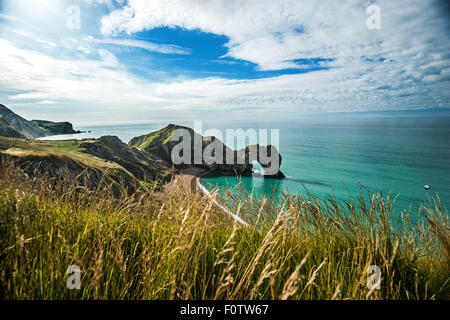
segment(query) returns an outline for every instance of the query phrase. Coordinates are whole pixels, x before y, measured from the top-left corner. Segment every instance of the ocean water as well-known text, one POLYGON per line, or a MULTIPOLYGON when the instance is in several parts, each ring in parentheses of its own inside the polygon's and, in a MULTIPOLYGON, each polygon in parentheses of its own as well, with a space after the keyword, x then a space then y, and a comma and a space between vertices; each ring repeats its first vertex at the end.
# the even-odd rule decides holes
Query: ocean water
MULTIPOLYGON (((382 191, 385 196, 390 192, 395 196, 399 194, 394 207, 397 211, 407 209, 411 203, 413 209, 437 193, 444 205, 448 208, 450 203, 450 117, 410 117, 406 118, 392 117, 354 117, 350 118, 332 118, 244 124, 242 128, 276 128, 280 130, 280 152, 283 156, 281 170, 288 177, 283 180, 264 179, 258 172, 251 177, 241 177, 242 182, 248 191, 255 190, 270 195, 281 190, 304 195, 306 189, 314 195, 334 194, 339 199, 344 200, 350 194, 354 195, 359 193, 362 186, 374 191, 382 191), (424 185, 430 185, 429 191, 424 189, 424 185)), ((222 189, 227 186, 234 187, 239 180, 233 177, 210 175, 201 179, 204 186, 210 190, 217 186, 222 189)))
POLYGON ((151 123, 149 124, 142 124, 120 125, 96 126, 87 126, 75 127, 76 130, 85 131, 85 133, 76 134, 56 135, 47 137, 39 138, 42 140, 55 140, 76 139, 80 139, 99 138, 107 135, 118 136, 123 142, 128 143, 132 138, 150 133, 151 132, 158 130, 164 127, 164 124, 158 123, 151 123))
MULTIPOLYGON (((396 211, 406 209, 410 205, 417 206, 426 201, 428 196, 438 194, 443 204, 448 208, 450 203, 450 117, 372 117, 343 117, 281 121, 252 121, 227 122, 221 121, 203 122, 203 132, 207 129, 219 129, 225 138, 225 129, 279 129, 279 149, 283 159, 281 169, 287 178, 282 180, 264 179, 258 171, 250 177, 237 177, 209 175, 202 178, 201 182, 207 189, 233 187, 241 180, 247 189, 267 194, 283 191, 300 194, 305 193, 305 188, 314 195, 335 194, 338 199, 345 199, 348 194, 358 194, 362 185, 373 191, 382 190, 384 195, 390 192, 395 196, 399 194, 395 204, 396 211), (424 185, 430 185, 429 191, 424 189, 424 185)), ((125 142, 136 136, 160 129, 169 123, 154 123, 150 124, 111 126, 81 127, 76 129, 90 131, 90 133, 49 137, 45 139, 96 138, 105 135, 116 135, 125 142)), ((178 124, 194 127, 192 121, 178 124)))

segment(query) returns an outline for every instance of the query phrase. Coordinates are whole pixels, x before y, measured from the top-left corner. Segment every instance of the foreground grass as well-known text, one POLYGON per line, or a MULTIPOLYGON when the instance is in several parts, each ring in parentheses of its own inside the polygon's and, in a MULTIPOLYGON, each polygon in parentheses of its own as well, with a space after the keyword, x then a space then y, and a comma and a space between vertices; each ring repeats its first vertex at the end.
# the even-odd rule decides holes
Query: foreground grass
POLYGON ((317 199, 308 194, 303 197, 286 195, 281 203, 262 198, 252 199, 242 192, 241 199, 231 199, 240 215, 249 221, 250 227, 246 228, 235 224, 207 198, 181 190, 172 194, 155 192, 137 193, 131 197, 114 198, 108 190, 89 191, 75 185, 66 188, 63 182, 48 180, 34 183, 10 163, 3 163, 0 169, 0 296, 6 299, 448 299, 450 284, 450 250, 448 217, 437 201, 419 209, 420 222, 411 222, 408 213, 402 213, 400 223, 392 219, 391 199, 372 194, 369 201, 349 202, 342 206, 332 198, 317 199), (66 285, 69 265, 78 265, 82 271, 80 290, 69 290, 66 285), (382 277, 380 290, 369 290, 366 284, 370 274, 366 273, 370 265, 379 265, 382 277))

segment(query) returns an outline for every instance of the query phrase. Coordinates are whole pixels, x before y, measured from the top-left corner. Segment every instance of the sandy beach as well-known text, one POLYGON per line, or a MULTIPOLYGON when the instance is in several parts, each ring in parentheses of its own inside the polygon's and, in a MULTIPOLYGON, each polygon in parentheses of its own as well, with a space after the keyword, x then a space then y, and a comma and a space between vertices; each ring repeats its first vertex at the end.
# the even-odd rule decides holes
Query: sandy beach
POLYGON ((175 175, 174 179, 164 187, 166 192, 171 192, 180 188, 186 191, 193 192, 198 191, 197 183, 200 177, 204 175, 210 171, 199 167, 192 167, 187 169, 186 169, 180 174, 175 175))
POLYGON ((183 190, 189 192, 200 192, 204 196, 211 197, 212 201, 222 210, 241 225, 248 227, 247 223, 224 206, 219 203, 214 197, 212 197, 206 189, 201 187, 198 182, 201 177, 210 171, 202 168, 196 167, 192 167, 182 171, 184 173, 176 175, 174 179, 169 183, 165 186, 165 192, 169 193, 179 191, 181 187, 183 190))

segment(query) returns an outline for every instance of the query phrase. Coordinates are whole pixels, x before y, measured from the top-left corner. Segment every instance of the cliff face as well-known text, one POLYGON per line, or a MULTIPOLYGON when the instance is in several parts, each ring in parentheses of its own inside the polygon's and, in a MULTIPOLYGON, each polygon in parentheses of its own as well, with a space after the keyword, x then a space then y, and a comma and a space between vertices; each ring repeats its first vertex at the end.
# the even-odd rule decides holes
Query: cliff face
POLYGON ((173 132, 178 128, 184 128, 187 130, 192 130, 190 128, 172 125, 170 125, 160 130, 146 135, 133 138, 129 143, 129 146, 153 155, 163 160, 167 163, 171 165, 172 164, 171 155, 171 151, 176 143, 172 142, 171 139, 173 132))
POLYGON ((279 169, 282 158, 275 146, 265 146, 253 145, 236 151, 229 148, 220 140, 213 137, 203 137, 190 128, 171 124, 166 127, 158 131, 132 139, 129 144, 131 146, 147 153, 156 155, 165 161, 170 165, 180 169, 184 169, 193 166, 203 167, 217 173, 229 175, 251 175, 253 171, 253 166, 252 161, 258 161, 266 172, 265 177, 284 178, 284 174, 279 169), (180 130, 186 131, 190 156, 182 153, 187 150, 179 152, 178 147, 183 138, 178 139, 180 130), (174 158, 174 153, 185 159, 182 164, 174 158), (268 161, 268 159, 262 159, 262 154, 275 161, 279 164, 274 166, 274 161, 268 161), (195 154, 202 156, 197 160, 195 154), (216 153, 221 152, 221 157, 216 153))
POLYGON ((42 177, 46 174, 50 177, 71 182, 76 181, 82 186, 92 189, 104 186, 110 186, 114 192, 125 189, 129 194, 141 187, 155 186, 161 183, 169 181, 172 176, 172 168, 185 169, 195 166, 202 167, 216 173, 231 175, 251 175, 253 170, 252 159, 261 163, 267 177, 280 178, 284 177, 278 166, 273 167, 271 161, 281 164, 281 157, 275 147, 254 145, 235 151, 224 145, 220 140, 213 137, 202 137, 189 128, 174 125, 170 125, 160 130, 140 137, 133 138, 128 145, 115 136, 104 136, 97 139, 51 141, 0 137, 0 159, 7 157, 12 158, 21 166, 30 177, 42 177), (172 140, 181 131, 177 129, 182 129, 185 134, 184 138, 189 141, 186 150, 178 150, 180 143, 179 139, 172 140), (177 163, 172 156, 177 152, 185 159, 184 163, 177 163), (195 152, 199 150, 205 157, 196 160, 195 152), (223 163, 215 161, 221 151, 223 163))
POLYGON ((110 186, 117 195, 122 188, 130 194, 140 188, 146 188, 150 186, 156 186, 160 183, 169 181, 171 177, 171 168, 162 160, 130 147, 122 142, 116 137, 107 136, 99 139, 87 140, 75 140, 53 141, 32 140, 0 137, 0 163, 2 158, 11 158, 24 169, 28 176, 39 179, 45 175, 58 180, 64 180, 70 183, 76 180, 79 185, 92 190, 98 188, 110 186))
POLYGON ((48 135, 46 131, 40 128, 35 124, 21 117, 13 112, 5 106, 0 104, 0 115, 3 119, 1 126, 3 127, 2 131, 5 131, 6 126, 12 128, 16 131, 17 135, 13 133, 8 136, 15 137, 20 138, 24 137, 29 138, 33 138, 42 137, 48 135))
POLYGON ((81 143, 80 146, 83 152, 99 158, 107 160, 118 164, 127 170, 137 178, 137 179, 145 181, 153 181, 157 179, 166 180, 171 177, 171 169, 165 161, 152 154, 146 153, 131 147, 121 141, 118 137, 112 136, 104 136, 98 139, 86 141, 81 143))
POLYGON ((0 115, 0 136, 7 137, 11 137, 24 138, 26 137, 12 127, 10 125, 3 117, 4 116, 0 115))
POLYGON ((0 104, 0 136, 19 138, 30 138, 28 139, 43 137, 51 135, 80 133, 79 131, 75 131, 71 123, 67 122, 55 122, 40 120, 35 120, 29 121, 16 114, 4 105, 0 104))
POLYGON ((130 195, 142 186, 140 182, 128 172, 119 166, 105 164, 104 166, 100 165, 94 165, 81 159, 68 154, 58 153, 45 153, 35 152, 29 153, 25 152, 21 153, 17 152, 0 152, 0 161, 7 157, 14 160, 15 164, 23 169, 28 178, 32 178, 36 183, 45 176, 55 180, 55 187, 65 187, 77 183, 78 186, 92 190, 108 188, 112 191, 114 195, 119 195, 124 190, 126 194, 130 195), (64 183, 58 186, 58 181, 64 183))
POLYGON ((37 126, 45 131, 50 135, 72 134, 81 133, 80 131, 77 131, 73 129, 73 125, 69 122, 55 122, 43 120, 31 120, 31 122, 37 125, 37 126))

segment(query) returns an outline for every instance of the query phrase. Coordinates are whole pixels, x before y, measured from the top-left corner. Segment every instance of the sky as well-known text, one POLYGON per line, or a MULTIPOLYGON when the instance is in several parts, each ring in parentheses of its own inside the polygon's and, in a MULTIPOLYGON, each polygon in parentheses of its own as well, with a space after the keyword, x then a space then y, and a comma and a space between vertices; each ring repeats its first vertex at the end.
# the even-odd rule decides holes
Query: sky
POLYGON ((335 113, 370 112, 389 110, 450 109, 450 6, 441 0, 357 1, 279 0, 0 0, 0 102, 28 119, 68 120, 77 125, 90 125, 128 123, 147 123, 162 120, 296 119, 313 114, 325 115, 335 113))

